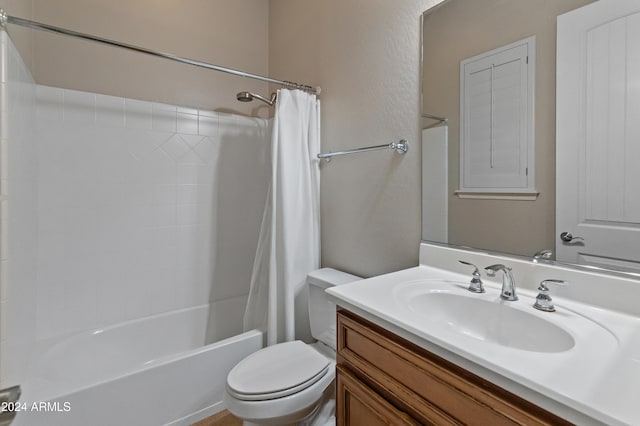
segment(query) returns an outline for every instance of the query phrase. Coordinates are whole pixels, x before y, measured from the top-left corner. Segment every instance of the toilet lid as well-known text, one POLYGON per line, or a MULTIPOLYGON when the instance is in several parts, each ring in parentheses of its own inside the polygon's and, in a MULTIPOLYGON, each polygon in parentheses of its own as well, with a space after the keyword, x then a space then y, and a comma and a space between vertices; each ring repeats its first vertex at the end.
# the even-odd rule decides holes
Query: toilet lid
POLYGON ((230 394, 239 399, 248 400, 263 400, 283 397, 300 391, 312 385, 327 373, 330 363, 328 359, 301 341, 294 341, 274 345, 260 350, 245 358, 232 369, 227 378, 227 388, 230 394))

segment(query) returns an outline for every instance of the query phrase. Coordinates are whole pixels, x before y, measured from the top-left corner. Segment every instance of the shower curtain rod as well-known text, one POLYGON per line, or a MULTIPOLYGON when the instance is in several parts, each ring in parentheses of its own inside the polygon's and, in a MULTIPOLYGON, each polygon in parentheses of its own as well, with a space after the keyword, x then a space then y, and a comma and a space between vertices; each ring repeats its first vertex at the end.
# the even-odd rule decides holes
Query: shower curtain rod
POLYGON ((321 91, 320 87, 314 87, 287 81, 283 81, 224 67, 177 56, 129 44, 119 42, 104 38, 49 25, 8 15, 0 8, 0 26, 4 27, 7 23, 25 27, 69 36, 130 50, 174 61, 234 75, 263 81, 280 85, 290 89, 299 89, 314 94, 319 95, 321 91))

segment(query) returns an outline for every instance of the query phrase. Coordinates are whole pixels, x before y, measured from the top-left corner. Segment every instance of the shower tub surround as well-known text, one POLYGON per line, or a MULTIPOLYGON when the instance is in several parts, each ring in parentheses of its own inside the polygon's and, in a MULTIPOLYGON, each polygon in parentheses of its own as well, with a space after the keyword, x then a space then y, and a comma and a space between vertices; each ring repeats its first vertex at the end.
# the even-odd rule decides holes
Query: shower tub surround
POLYGON ((67 425, 100 424, 100 407, 110 407, 124 424, 186 424, 220 410, 223 385, 228 371, 242 358, 262 346, 262 335, 242 334, 242 320, 268 180, 270 122, 264 120, 42 86, 37 86, 36 140, 38 147, 38 231, 36 321, 36 349, 23 388, 25 401, 68 401, 78 411, 45 419, 67 425), (92 361, 85 369, 79 368, 86 357, 92 361), (150 413, 158 405, 169 408, 150 413), (194 332, 197 337, 183 341, 194 332))
MULTIPOLYGON (((123 424, 188 424, 221 409, 221 391, 228 370, 242 358, 262 346, 262 335, 255 332, 242 333, 242 320, 268 184, 270 124, 267 120, 36 85, 4 31, 2 31, 2 208, 0 382, 3 386, 22 384, 23 402, 71 402, 71 411, 38 418, 42 424, 82 425, 117 420, 123 424)), ((30 424, 24 412, 17 421, 30 424)))

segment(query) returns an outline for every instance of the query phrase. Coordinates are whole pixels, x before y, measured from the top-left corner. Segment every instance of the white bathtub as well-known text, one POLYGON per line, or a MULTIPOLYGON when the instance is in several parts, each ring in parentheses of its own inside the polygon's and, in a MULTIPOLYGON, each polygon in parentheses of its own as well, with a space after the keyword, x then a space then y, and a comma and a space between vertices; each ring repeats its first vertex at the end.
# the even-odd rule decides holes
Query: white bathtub
POLYGON ((23 386, 24 411, 19 413, 14 424, 18 426, 89 426, 129 425, 133 426, 188 425, 222 410, 222 396, 228 372, 238 361, 262 347, 262 332, 251 331, 204 346, 208 313, 208 305, 158 315, 72 336, 53 345, 34 361, 30 377, 23 386))

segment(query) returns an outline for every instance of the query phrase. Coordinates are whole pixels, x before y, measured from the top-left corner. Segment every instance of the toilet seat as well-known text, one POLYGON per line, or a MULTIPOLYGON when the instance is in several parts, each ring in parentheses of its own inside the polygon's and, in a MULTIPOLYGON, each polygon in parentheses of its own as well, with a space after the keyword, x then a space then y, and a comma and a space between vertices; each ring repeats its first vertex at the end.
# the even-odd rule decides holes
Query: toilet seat
POLYGON ((301 341, 292 341, 271 346, 258 351, 243 360, 232 369, 227 378, 227 392, 232 396, 240 400, 251 401, 262 401, 285 397, 299 392, 313 385, 328 373, 331 363, 327 358, 301 341))

